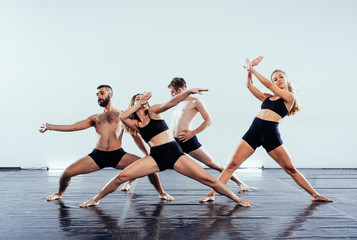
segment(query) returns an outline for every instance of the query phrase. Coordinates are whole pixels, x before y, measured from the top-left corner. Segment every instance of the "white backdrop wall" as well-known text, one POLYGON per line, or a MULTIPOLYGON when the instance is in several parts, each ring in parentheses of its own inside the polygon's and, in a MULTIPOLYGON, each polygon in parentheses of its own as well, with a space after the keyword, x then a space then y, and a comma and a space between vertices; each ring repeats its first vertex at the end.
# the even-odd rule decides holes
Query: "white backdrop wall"
MULTIPOLYGON (((207 87, 211 91, 199 97, 205 102, 213 120, 212 126, 199 135, 200 143, 218 160, 226 165, 242 136, 259 110, 260 104, 245 87, 246 73, 242 67, 245 57, 253 58, 263 54, 265 58, 257 70, 267 77, 276 68, 285 70, 298 87, 299 95, 304 108, 297 115, 283 119, 280 128, 284 142, 297 167, 356 167, 355 137, 357 133, 354 101, 357 80, 355 76, 357 46, 356 13, 357 2, 352 0, 319 0, 313 1, 301 0, 241 1, 237 0, 127 1, 109 0, 105 1, 1 0, 0 6, 0 76, 2 95, 1 114, 0 167, 64 167, 88 153, 95 147, 96 135, 93 128, 76 133, 48 132, 41 134, 37 131, 42 123, 70 124, 102 111, 96 101, 96 87, 101 84, 110 84, 114 90, 114 104, 121 109, 126 109, 130 98, 135 93, 149 90, 153 92, 151 104, 161 103, 171 98, 167 85, 174 76, 186 78, 189 87, 207 87)), ((279 167, 268 156, 263 149, 259 149, 243 166, 279 167)), ((124 138, 123 146, 127 151, 142 155, 127 134, 124 138)), ((170 123, 171 110, 162 115, 170 123)), ((266 90, 255 80, 256 87, 266 90)), ((197 118, 196 125, 202 120, 197 118)))

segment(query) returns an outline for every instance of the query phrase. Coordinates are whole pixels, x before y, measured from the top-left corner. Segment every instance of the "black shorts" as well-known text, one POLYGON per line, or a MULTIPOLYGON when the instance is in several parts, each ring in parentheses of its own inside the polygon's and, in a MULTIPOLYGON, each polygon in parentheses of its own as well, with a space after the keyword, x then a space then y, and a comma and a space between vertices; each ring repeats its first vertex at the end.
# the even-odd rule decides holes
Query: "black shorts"
POLYGON ((196 135, 194 136, 185 142, 181 141, 177 138, 175 138, 176 142, 178 142, 178 143, 182 149, 184 153, 188 153, 192 151, 197 149, 202 146, 198 141, 196 135))
POLYGON ((123 149, 124 148, 122 148, 112 151, 103 151, 96 149, 93 150, 89 155, 101 169, 107 167, 111 167, 115 168, 119 162, 126 153, 123 149))
POLYGON ((255 118, 249 129, 246 133, 242 138, 244 140, 255 150, 258 146, 263 146, 267 152, 269 152, 282 145, 283 144, 278 127, 279 123, 277 122, 268 121, 257 118, 255 118))
POLYGON ((173 169, 173 167, 177 160, 184 154, 181 148, 176 141, 172 141, 172 142, 165 143, 165 144, 154 147, 150 149, 150 156, 154 159, 158 166, 161 172, 167 169, 173 169))

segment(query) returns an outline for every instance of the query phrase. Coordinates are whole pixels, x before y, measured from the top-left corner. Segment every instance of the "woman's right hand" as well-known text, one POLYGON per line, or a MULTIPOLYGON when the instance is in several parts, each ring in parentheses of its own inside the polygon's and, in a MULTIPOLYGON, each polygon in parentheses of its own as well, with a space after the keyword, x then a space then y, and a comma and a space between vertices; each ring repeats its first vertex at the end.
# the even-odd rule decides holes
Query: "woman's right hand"
POLYGON ((255 58, 251 63, 252 66, 257 66, 264 57, 262 56, 258 56, 260 57, 255 58))
POLYGON ((256 58, 251 62, 249 62, 249 59, 246 59, 246 66, 244 66, 242 67, 248 71, 251 71, 251 68, 258 65, 263 58, 265 57, 262 56, 260 56, 256 58), (251 67, 248 67, 249 66, 251 67))

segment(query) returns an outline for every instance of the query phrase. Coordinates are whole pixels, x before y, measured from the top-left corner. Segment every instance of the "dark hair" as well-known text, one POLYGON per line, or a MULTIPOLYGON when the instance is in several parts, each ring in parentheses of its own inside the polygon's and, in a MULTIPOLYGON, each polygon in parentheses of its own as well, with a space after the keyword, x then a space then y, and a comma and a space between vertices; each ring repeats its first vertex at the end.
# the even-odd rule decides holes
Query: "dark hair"
POLYGON ((175 79, 174 77, 168 86, 169 89, 172 86, 176 91, 180 88, 182 88, 184 91, 187 87, 186 82, 183 78, 177 77, 175 77, 175 79))
MULTIPOLYGON (((136 136, 138 134, 138 130, 134 129, 131 128, 124 125, 124 127, 125 131, 130 133, 132 135, 136 136)), ((129 108, 135 104, 135 100, 138 95, 143 95, 140 93, 138 93, 134 95, 131 99, 128 108, 129 106, 129 108)), ((135 111, 134 113, 132 113, 129 117, 130 119, 134 119, 140 121, 141 121, 139 117, 137 115, 135 111)), ((146 116, 148 113, 148 109, 146 109, 145 114, 146 116)))
POLYGON ((97 89, 104 88, 108 89, 106 90, 109 91, 109 93, 113 93, 113 92, 112 88, 108 85, 101 85, 97 87, 97 89))

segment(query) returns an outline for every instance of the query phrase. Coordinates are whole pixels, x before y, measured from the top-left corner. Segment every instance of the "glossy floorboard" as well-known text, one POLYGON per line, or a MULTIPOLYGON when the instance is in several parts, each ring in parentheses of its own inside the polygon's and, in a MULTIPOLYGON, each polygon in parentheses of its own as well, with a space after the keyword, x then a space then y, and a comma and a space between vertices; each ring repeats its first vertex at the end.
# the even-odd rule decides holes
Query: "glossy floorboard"
MULTIPOLYGON (((129 194, 119 190, 103 199, 98 208, 80 209, 78 205, 96 194, 108 180, 117 174, 117 170, 103 170, 95 173, 74 177, 62 201, 46 202, 45 197, 57 190, 58 179, 61 173, 43 170, 0 171, 0 191, 1 198, 0 239, 169 239, 305 239, 309 238, 336 239, 357 239, 357 170, 339 169, 299 169, 318 192, 335 200, 335 202, 327 204, 311 202, 309 195, 302 190, 281 169, 266 169, 262 171, 240 171, 237 175, 253 188, 250 193, 239 193, 239 189, 232 181, 227 184, 232 191, 253 203, 251 208, 238 207, 230 200, 222 196, 216 196, 216 203, 199 204, 198 200, 208 192, 209 188, 170 170, 160 173, 165 190, 176 198, 174 202, 160 201, 157 194, 146 178, 138 179, 129 194)), ((208 170, 213 176, 218 177, 218 173, 212 170, 208 170)))

